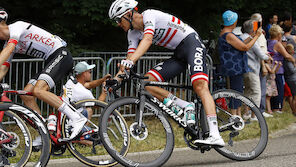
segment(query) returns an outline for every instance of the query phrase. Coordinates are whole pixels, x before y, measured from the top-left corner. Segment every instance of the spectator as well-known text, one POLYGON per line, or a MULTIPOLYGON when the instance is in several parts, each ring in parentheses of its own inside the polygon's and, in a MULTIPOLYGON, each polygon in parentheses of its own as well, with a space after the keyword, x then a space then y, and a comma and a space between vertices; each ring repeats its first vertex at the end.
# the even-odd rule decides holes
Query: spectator
MULTIPOLYGON (((266 117, 270 117, 273 116, 265 112, 266 104, 265 106, 266 96, 266 76, 268 73, 268 72, 265 66, 265 61, 263 60, 260 61, 261 67, 261 69, 259 73, 260 81, 260 88, 261 92, 260 105, 259 107, 261 112, 266 117)), ((264 35, 265 34, 261 34, 256 42, 259 46, 263 53, 268 54, 267 47, 267 41, 264 35)), ((259 13, 254 13, 253 15, 252 13, 251 19, 257 21, 261 23, 261 27, 263 22, 262 18, 262 15, 259 13)))
POLYGON ((289 12, 285 11, 284 14, 281 19, 280 26, 281 26, 286 22, 290 22, 292 25, 291 35, 296 35, 296 26, 292 24, 293 22, 292 14, 289 12))
POLYGON ((276 78, 275 74, 277 70, 278 71, 282 64, 281 63, 280 61, 279 64, 276 60, 274 63, 274 65, 271 60, 268 60, 266 64, 266 67, 268 71, 266 86, 266 105, 267 111, 270 115, 271 114, 273 113, 271 109, 271 97, 277 96, 278 94, 276 83, 275 78, 276 78))
MULTIPOLYGON (((293 115, 296 116, 296 69, 295 64, 293 64, 285 59, 284 62, 284 66, 285 72, 284 74, 285 80, 288 85, 291 89, 291 93, 293 97, 292 103, 290 103, 290 104, 292 111, 293 115)), ((287 52, 292 55, 293 55, 294 58, 296 58, 295 51, 295 49, 293 45, 292 44, 288 44, 286 48, 287 52)))
MULTIPOLYGON (((261 28, 257 31, 255 36, 252 39, 248 38, 248 42, 245 44, 240 37, 235 35, 232 31, 236 27, 238 19, 238 14, 232 11, 228 10, 223 13, 222 17, 224 22, 224 26, 219 36, 218 43, 218 49, 220 57, 221 63, 221 68, 224 76, 228 76, 230 80, 230 88, 238 91, 243 93, 243 74, 250 71, 248 67, 247 60, 247 56, 246 52, 253 46, 258 38, 262 32, 261 28)), ((240 108, 240 104, 235 100, 232 104, 232 114, 235 114, 241 116, 240 108)))
POLYGON ((291 35, 296 35, 296 24, 295 26, 296 22, 296 21, 293 21, 292 24, 293 28, 292 29, 291 35))
MULTIPOLYGON (((290 89, 287 83, 288 82, 285 82, 284 89, 284 93, 283 106, 285 106, 285 103, 287 100, 292 110, 293 97, 290 89)), ((285 68, 285 60, 284 62, 284 70, 285 68)))
POLYGON ((269 18, 269 23, 266 25, 265 30, 266 35, 266 39, 269 39, 270 37, 269 30, 272 26, 273 24, 277 24, 278 20, 278 18, 277 14, 272 14, 269 18))
MULTIPOLYGON (((251 49, 247 51, 248 59, 248 66, 251 70, 251 71, 244 74, 244 80, 245 88, 244 92, 246 96, 253 100, 258 107, 260 106, 261 95, 260 80, 259 74, 260 72, 260 64, 261 60, 269 60, 270 58, 267 54, 267 53, 262 50, 259 45, 257 40, 251 49)), ((244 22, 242 29, 243 34, 240 36, 242 40, 246 40, 255 34, 253 27, 254 20, 248 20, 244 22)), ((273 116, 266 113, 263 114, 270 117, 273 116)), ((253 114, 251 120, 253 119, 255 120, 254 116, 253 114)))
MULTIPOLYGON (((106 75, 102 78, 95 80, 91 80, 91 70, 95 67, 94 63, 93 65, 89 65, 87 62, 83 61, 78 63, 77 63, 75 67, 74 68, 75 78, 71 77, 70 78, 66 83, 64 86, 65 92, 64 90, 63 100, 66 100, 72 103, 75 103, 82 100, 89 99, 95 99, 92 93, 89 89, 95 88, 98 86, 102 85, 107 79, 111 77, 110 73, 106 75), (70 90, 70 94, 66 94, 68 90, 70 90)), ((103 101, 105 101, 106 95, 106 93, 103 89, 102 92, 98 99, 98 100, 103 101)), ((92 113, 91 111, 88 111, 88 113, 84 114, 89 119, 91 119, 92 113)))
MULTIPOLYGON (((95 66, 94 64, 92 65, 87 64, 87 62, 83 61, 78 63, 77 63, 75 67, 74 68, 75 78, 71 77, 70 78, 66 83, 63 88, 64 88, 63 100, 73 103, 75 103, 82 100, 91 99, 95 99, 92 93, 89 89, 91 89, 104 84, 104 83, 107 79, 111 77, 110 73, 106 75, 102 78, 95 80, 91 80, 91 76, 92 70, 95 66)), ((91 120, 93 113, 93 111, 91 107, 83 107, 78 109, 79 113, 80 112, 86 117, 90 120, 91 120)), ((102 92, 98 99, 98 100, 105 101, 106 95, 106 91, 102 88, 102 92)), ((86 145, 92 145, 93 143, 92 141, 86 140, 80 140, 78 143, 86 145)), ((82 130, 82 132, 86 131, 91 128, 87 126, 85 126, 82 130)))
POLYGON ((285 41, 286 39, 287 44, 292 44, 295 50, 296 46, 296 37, 295 35, 291 35, 293 24, 292 26, 292 22, 288 21, 287 21, 283 23, 281 27, 283 28, 284 34, 284 36, 283 34, 285 41))
POLYGON ((280 18, 279 25, 281 26, 286 22, 292 22, 292 14, 290 12, 286 11, 284 13, 280 18))
MULTIPOLYGON (((269 31, 270 35, 270 39, 267 40, 268 44, 268 50, 271 54, 272 55, 274 60, 283 63, 284 58, 285 58, 289 61, 295 63, 295 59, 288 53, 281 42, 282 36, 282 28, 278 25, 273 24, 269 31)), ((278 71, 276 73, 276 83, 278 92, 278 96, 274 97, 271 99, 272 107, 273 111, 278 111, 276 112, 281 113, 283 101, 284 91, 284 78, 283 80, 284 68, 280 67, 278 71)))

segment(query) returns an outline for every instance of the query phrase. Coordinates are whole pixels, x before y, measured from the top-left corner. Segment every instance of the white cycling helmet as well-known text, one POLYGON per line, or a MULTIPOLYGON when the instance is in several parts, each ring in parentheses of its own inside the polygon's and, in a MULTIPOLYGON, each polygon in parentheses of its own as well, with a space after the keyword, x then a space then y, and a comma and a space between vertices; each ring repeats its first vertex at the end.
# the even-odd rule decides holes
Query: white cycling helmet
POLYGON ((0 22, 3 20, 6 22, 8 18, 8 15, 4 8, 0 7, 0 22))
POLYGON ((129 11, 136 7, 138 3, 137 1, 133 0, 117 0, 113 2, 109 10, 109 18, 112 19, 116 18, 120 18, 129 11))

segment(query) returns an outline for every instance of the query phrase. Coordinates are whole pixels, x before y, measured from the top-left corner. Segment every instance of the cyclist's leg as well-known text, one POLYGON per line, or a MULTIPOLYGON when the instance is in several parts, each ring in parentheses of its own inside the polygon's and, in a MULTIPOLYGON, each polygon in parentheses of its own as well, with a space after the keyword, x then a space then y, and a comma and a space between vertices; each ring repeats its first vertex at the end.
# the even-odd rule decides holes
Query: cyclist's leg
POLYGON ((72 124, 73 128, 70 138, 74 138, 81 130, 86 122, 87 122, 87 118, 83 117, 80 117, 80 115, 72 110, 70 107, 57 96, 49 91, 50 89, 54 87, 56 83, 63 79, 72 70, 73 64, 73 60, 71 55, 69 51, 65 48, 61 48, 56 51, 50 56, 51 60, 47 60, 46 66, 43 70, 39 76, 36 84, 32 92, 34 96, 50 105, 63 113, 72 120, 72 124))
MULTIPOLYGON (((150 93, 155 97, 161 101, 165 100, 163 99, 166 98, 169 94, 170 92, 162 88, 154 86, 150 86, 148 87, 147 85, 146 90, 150 93)), ((152 75, 153 74, 148 73, 144 76, 148 76, 150 78, 146 80, 153 81, 159 81, 155 79, 152 75)))
POLYGON ((205 140, 196 140, 195 143, 201 143, 217 145, 224 146, 225 144, 219 132, 218 128, 217 117, 215 108, 215 104, 208 87, 208 78, 206 66, 206 49, 199 37, 198 34, 192 33, 186 37, 183 41, 182 45, 178 46, 177 50, 175 52, 178 58, 183 57, 189 65, 190 68, 191 80, 195 93, 197 93, 201 99, 204 108, 206 113, 210 132, 210 137, 205 140))
MULTIPOLYGON (((169 80, 178 75, 186 69, 186 63, 185 63, 180 60, 175 59, 177 58, 171 58, 167 60, 158 64, 152 69, 147 72, 145 76, 147 76, 150 78, 146 80, 152 81, 156 81, 163 82, 169 80)), ((169 96, 170 92, 162 88, 154 86, 147 86, 146 89, 148 91, 154 96, 160 100, 161 101, 162 101, 169 96)))
MULTIPOLYGON (((25 105, 35 111, 39 114, 41 115, 41 111, 39 107, 36 102, 36 98, 34 96, 30 96, 22 95, 24 96, 20 96, 25 105)), ((24 91, 31 92, 32 92, 34 87, 33 83, 30 83, 30 82, 25 86, 24 91)))

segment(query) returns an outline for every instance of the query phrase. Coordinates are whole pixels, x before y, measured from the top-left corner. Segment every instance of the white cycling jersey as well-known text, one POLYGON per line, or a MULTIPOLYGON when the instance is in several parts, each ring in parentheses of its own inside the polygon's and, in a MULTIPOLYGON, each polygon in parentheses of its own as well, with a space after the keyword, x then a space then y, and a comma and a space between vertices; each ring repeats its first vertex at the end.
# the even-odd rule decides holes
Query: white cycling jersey
MULTIPOLYGON (((33 25, 22 21, 18 21, 14 23, 9 25, 10 38, 8 42, 12 42, 16 44, 15 50, 13 52, 8 61, 10 63, 12 58, 15 53, 32 56, 34 57, 46 59, 55 51, 59 48, 66 46, 66 42, 57 36, 54 35, 44 30, 43 29, 33 25)), ((7 42, 4 46, 5 47, 7 43, 7 42)))
POLYGON ((80 83, 79 82, 75 83, 74 83, 72 79, 69 79, 63 87, 64 95, 63 93, 63 97, 62 95, 63 100, 67 100, 68 102, 75 103, 82 100, 91 99, 95 99, 91 91, 86 88, 80 83))
POLYGON ((153 44, 155 45, 162 46, 166 48, 174 50, 179 44, 182 40, 190 34, 195 32, 195 30, 188 25, 182 22, 181 20, 174 16, 157 10, 148 9, 150 10, 147 10, 142 13, 144 26, 144 32, 137 30, 129 30, 128 33, 128 53, 133 53, 136 49, 141 39, 143 38, 144 34, 152 34, 153 36, 153 44))

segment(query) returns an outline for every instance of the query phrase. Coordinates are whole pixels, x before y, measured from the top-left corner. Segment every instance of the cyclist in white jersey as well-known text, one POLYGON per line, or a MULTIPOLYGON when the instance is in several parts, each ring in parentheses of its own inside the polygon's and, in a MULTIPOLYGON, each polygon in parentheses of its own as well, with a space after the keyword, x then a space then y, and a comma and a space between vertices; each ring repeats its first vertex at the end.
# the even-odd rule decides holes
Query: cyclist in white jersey
MULTIPOLYGON (((73 127, 70 139, 76 137, 83 127, 87 120, 86 117, 82 118, 68 106, 57 96, 49 91, 49 90, 56 85, 54 84, 63 78, 72 70, 73 64, 71 53, 66 48, 66 42, 60 38, 32 24, 22 21, 18 21, 12 24, 8 25, 6 23, 8 16, 7 12, 2 8, 0 6, 0 40, 5 40, 6 42, 2 51, 0 54, 0 79, 2 79, 8 71, 12 58, 15 53, 36 57, 45 59, 45 68, 31 79, 24 89, 26 91, 32 92, 34 96, 66 114, 72 121, 72 125, 73 127)), ((34 98, 35 97, 22 96, 22 99, 27 106, 41 114, 40 110, 34 98)))
MULTIPOLYGON (((174 56, 171 58, 159 64, 149 71, 145 76, 148 76, 150 81, 166 81, 174 77, 184 71, 188 66, 191 74, 191 80, 194 90, 200 97, 206 112, 210 131, 210 137, 204 140, 196 140, 195 143, 202 143, 211 145, 224 146, 225 144, 219 133, 214 101, 210 93, 208 86, 208 76, 206 70, 205 60, 206 50, 200 38, 193 28, 186 24, 176 17, 172 15, 156 10, 147 10, 142 13, 138 13, 136 7, 138 2, 134 0, 115 0, 112 4, 109 10, 109 17, 117 22, 118 26, 128 33, 128 51, 126 59, 121 61, 121 66, 118 74, 123 73, 124 69, 133 67, 133 66, 140 57, 144 55, 152 44, 164 47, 174 51, 174 56)), ((158 87, 147 87, 147 90, 154 96, 161 100, 172 96, 170 92, 158 87)), ((176 97, 175 100, 176 104, 180 106, 186 102, 176 97)), ((120 80, 116 76, 115 79, 120 80)))

